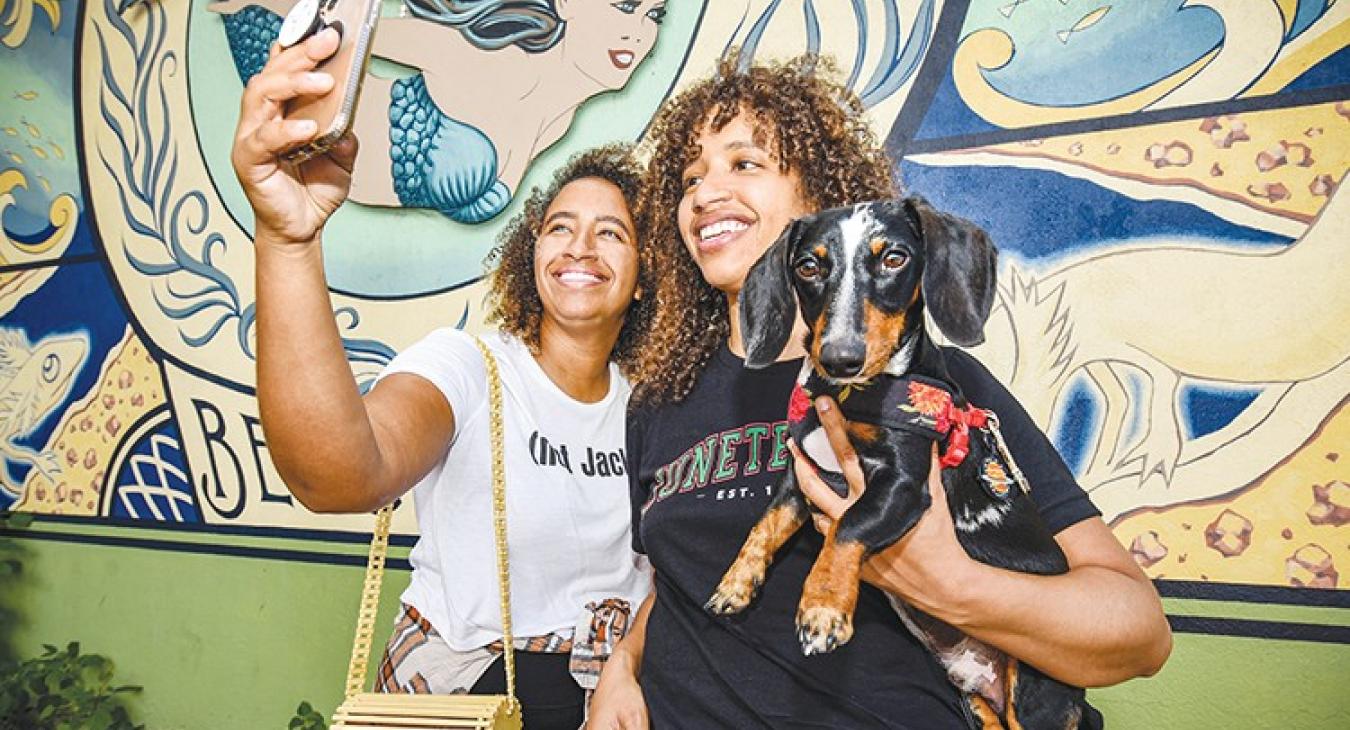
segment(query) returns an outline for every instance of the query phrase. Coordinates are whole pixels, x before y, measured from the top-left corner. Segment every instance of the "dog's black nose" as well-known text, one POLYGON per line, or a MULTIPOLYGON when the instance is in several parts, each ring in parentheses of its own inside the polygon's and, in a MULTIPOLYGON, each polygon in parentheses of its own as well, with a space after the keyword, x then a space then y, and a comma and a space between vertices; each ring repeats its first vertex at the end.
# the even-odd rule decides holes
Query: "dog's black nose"
POLYGON ((836 378, 847 378, 857 376, 861 371, 865 363, 866 350, 862 343, 825 344, 821 349, 820 364, 829 376, 836 378))

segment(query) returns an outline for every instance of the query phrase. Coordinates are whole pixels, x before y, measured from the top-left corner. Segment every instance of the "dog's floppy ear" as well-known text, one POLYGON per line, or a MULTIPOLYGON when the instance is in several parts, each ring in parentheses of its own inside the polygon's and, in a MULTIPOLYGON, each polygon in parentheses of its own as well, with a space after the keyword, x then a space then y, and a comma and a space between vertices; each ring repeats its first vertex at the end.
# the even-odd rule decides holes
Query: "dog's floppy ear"
POLYGON ((936 210, 918 196, 905 199, 904 206, 923 242, 925 251, 922 284, 925 304, 937 325, 953 343, 963 346, 977 345, 984 341, 983 329, 994 302, 997 268, 997 251, 984 230, 965 220, 936 210))
POLYGON ((742 339, 746 350, 745 367, 756 369, 766 367, 774 362, 784 349, 789 339, 797 312, 795 292, 789 277, 789 260, 804 226, 799 220, 794 220, 753 266, 749 272, 739 296, 739 315, 742 339))

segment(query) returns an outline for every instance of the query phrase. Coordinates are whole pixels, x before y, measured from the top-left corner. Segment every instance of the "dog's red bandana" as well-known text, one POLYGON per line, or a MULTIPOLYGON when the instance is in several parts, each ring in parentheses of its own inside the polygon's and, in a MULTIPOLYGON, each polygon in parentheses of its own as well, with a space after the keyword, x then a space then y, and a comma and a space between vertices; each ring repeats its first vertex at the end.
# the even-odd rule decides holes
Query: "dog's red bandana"
MULTIPOLYGON (((948 386, 940 381, 915 375, 900 377, 883 375, 862 386, 846 386, 835 395, 845 419, 923 433, 938 441, 946 441, 939 463, 944 468, 952 468, 962 463, 970 451, 970 430, 987 428, 989 414, 985 410, 969 404, 957 405, 957 400, 948 386)), ((788 406, 789 427, 797 440, 820 424, 811 405, 812 393, 831 393, 838 389, 813 374, 794 387, 788 406)))
POLYGON ((939 391, 940 408, 934 416, 936 431, 947 436, 946 448, 940 459, 940 463, 943 468, 951 468, 959 465, 969 453, 969 434, 971 428, 982 429, 987 427, 988 419, 988 412, 968 403, 963 407, 956 406, 950 392, 912 380, 909 384, 912 402, 916 389, 939 391))

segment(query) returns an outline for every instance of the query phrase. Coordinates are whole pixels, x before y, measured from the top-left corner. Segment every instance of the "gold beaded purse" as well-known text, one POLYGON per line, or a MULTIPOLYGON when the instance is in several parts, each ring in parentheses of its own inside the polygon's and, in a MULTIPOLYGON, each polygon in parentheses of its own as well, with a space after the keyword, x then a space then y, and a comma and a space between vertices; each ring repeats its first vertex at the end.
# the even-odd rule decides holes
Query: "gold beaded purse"
POLYGON ((349 730, 436 729, 522 730, 521 707, 515 695, 515 672, 506 532, 504 460, 501 385, 496 359, 480 339, 474 340, 484 358, 488 374, 493 495, 493 512, 502 620, 506 695, 427 695, 363 692, 388 544, 392 504, 379 510, 371 543, 346 684, 345 700, 335 711, 331 728, 349 730))

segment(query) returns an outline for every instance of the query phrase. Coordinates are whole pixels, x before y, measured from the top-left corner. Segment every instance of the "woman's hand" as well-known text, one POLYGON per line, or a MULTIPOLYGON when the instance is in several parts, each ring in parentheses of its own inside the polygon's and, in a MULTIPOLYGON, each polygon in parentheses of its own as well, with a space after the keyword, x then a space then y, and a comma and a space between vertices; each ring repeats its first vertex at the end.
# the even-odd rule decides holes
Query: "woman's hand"
MULTIPOLYGON (((961 589, 965 582, 965 571, 973 562, 958 542, 942 484, 936 444, 934 446, 927 486, 932 500, 930 507, 909 532, 893 545, 869 559, 863 569, 862 578, 881 589, 902 597, 911 604, 928 612, 948 613, 958 604, 961 589)), ((792 446, 798 481, 805 496, 822 513, 815 516, 816 527, 824 535, 831 520, 837 520, 857 499, 865 488, 865 481, 855 451, 846 434, 844 421, 832 399, 821 396, 814 404, 849 485, 849 497, 840 497, 820 478, 807 459, 801 458, 796 446, 792 446)))
MULTIPOLYGON (((1069 572, 1055 575, 1038 575, 1004 570, 972 560, 958 542, 942 484, 935 452, 927 486, 933 503, 907 535, 870 558, 862 570, 863 579, 967 633, 1029 663, 1057 679, 1076 686, 1099 687, 1158 672, 1171 651, 1171 633, 1157 594, 1150 582, 1099 517, 1088 518, 1061 530, 1054 537, 1068 561, 1069 572)), ((822 397, 815 406, 851 488, 849 498, 838 497, 803 459, 796 459, 796 474, 804 495, 824 514, 815 521, 822 533, 851 505, 866 485, 836 406, 822 397)))
POLYGON ((328 218, 347 198, 357 146, 354 136, 343 137, 329 152, 296 165, 283 160, 278 156, 314 138, 319 130, 312 120, 287 120, 284 115, 286 102, 299 96, 323 96, 334 91, 333 76, 313 69, 337 50, 340 38, 336 31, 327 29, 284 51, 274 44, 268 64, 248 82, 242 98, 240 115, 231 157, 234 170, 255 213, 255 238, 298 243, 314 241, 328 218))
POLYGON ((647 730, 649 723, 645 701, 633 667, 628 655, 617 652, 610 657, 603 669, 596 689, 591 699, 589 716, 585 726, 585 730, 647 730))

